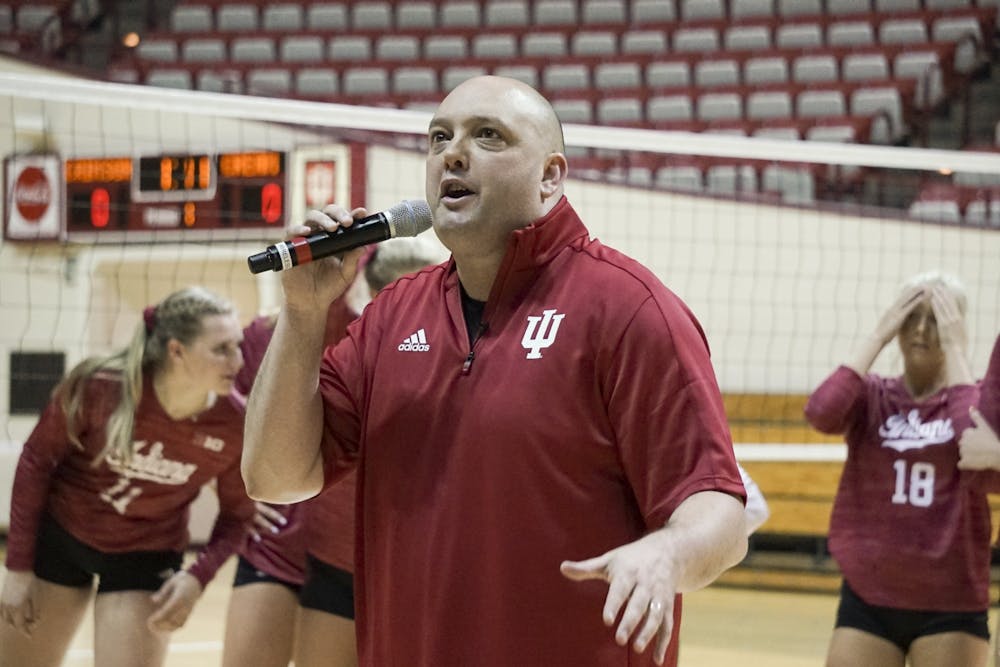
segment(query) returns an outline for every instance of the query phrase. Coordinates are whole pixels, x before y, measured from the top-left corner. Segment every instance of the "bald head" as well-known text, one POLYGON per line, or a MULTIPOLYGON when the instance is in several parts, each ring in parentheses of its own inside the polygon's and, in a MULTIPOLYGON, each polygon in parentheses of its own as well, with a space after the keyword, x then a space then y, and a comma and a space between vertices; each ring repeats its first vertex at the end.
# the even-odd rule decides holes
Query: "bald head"
POLYGON ((474 101, 485 103, 494 113, 509 114, 521 123, 527 122, 535 131, 542 147, 548 152, 565 153, 565 145, 561 124, 550 102, 535 89, 519 80, 498 76, 486 75, 471 78, 456 86, 442 102, 439 109, 446 109, 453 104, 467 105, 474 101))

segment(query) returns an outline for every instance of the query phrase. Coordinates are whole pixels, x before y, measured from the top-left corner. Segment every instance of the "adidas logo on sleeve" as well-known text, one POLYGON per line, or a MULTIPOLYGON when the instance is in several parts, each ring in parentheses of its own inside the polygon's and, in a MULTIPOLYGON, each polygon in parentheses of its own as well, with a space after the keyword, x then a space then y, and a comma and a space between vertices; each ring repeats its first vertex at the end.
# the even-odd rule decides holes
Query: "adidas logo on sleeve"
POLYGON ((427 342, 425 331, 423 328, 408 337, 396 348, 401 351, 426 352, 430 350, 430 346, 427 342))

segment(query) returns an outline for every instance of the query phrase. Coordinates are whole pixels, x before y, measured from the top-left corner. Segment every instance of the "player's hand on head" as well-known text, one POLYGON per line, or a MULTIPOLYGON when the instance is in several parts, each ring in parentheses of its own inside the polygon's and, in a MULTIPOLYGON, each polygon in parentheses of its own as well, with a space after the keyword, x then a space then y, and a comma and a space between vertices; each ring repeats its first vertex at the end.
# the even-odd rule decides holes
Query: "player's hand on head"
POLYGON ((922 300, 926 293, 926 287, 922 285, 914 285, 903 289, 896 299, 882 315, 873 334, 883 345, 888 344, 898 333, 907 317, 922 300))
POLYGON ((32 571, 8 571, 4 578, 3 587, 0 593, 0 621, 29 637, 31 636, 40 616, 36 596, 36 579, 32 571))
POLYGON ((939 338, 942 346, 952 344, 964 351, 967 346, 967 334, 965 320, 955 296, 952 291, 941 285, 935 285, 931 291, 931 304, 935 317, 939 338))
POLYGON ((183 626, 187 620, 202 592, 202 585, 196 577, 184 570, 180 570, 168 579, 159 590, 152 594, 151 598, 157 608, 147 620, 147 625, 152 632, 172 632, 183 626))
POLYGON ((675 571, 659 533, 652 533, 644 538, 584 561, 563 561, 560 569, 564 576, 575 581, 598 579, 608 582, 609 588, 603 611, 603 621, 610 627, 620 618, 615 634, 615 641, 623 646, 630 642, 637 653, 643 653, 652 643, 654 661, 662 666, 673 629, 673 608, 676 591, 675 571))

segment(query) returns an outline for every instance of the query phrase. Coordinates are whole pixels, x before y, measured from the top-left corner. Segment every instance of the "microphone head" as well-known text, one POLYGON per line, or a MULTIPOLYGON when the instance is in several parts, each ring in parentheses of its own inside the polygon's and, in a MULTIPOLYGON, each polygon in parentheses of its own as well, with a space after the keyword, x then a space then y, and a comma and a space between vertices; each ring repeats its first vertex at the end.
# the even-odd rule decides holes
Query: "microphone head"
POLYGON ((385 211, 390 229, 391 237, 413 237, 429 229, 432 225, 432 215, 428 204, 422 200, 405 200, 385 211))

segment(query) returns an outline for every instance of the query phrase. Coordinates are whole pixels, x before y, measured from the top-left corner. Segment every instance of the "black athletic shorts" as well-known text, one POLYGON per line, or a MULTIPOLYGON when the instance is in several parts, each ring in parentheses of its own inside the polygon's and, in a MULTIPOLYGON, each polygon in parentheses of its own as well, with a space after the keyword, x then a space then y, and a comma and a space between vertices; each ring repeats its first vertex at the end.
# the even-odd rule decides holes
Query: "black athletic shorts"
POLYGON ((46 515, 42 522, 37 540, 34 572, 40 579, 69 587, 84 588, 92 586, 94 577, 98 577, 98 593, 126 591, 156 591, 181 567, 183 554, 171 551, 137 551, 118 553, 107 553, 99 551, 79 541, 46 515))
POLYGON ((320 560, 309 554, 306 572, 306 581, 301 590, 299 600, 300 606, 325 612, 353 620, 354 616, 354 592, 353 577, 351 573, 320 560))
POLYGON ((233 588, 249 584, 260 583, 274 583, 284 586, 292 591, 296 595, 300 593, 301 586, 271 575, 257 568, 242 556, 239 555, 237 569, 234 577, 233 588))
POLYGON ((951 612, 917 611, 870 605, 858 597, 845 580, 842 585, 835 627, 848 627, 864 631, 892 642, 905 654, 909 653, 910 644, 920 637, 947 632, 963 632, 989 641, 988 618, 987 611, 975 612, 951 612))

